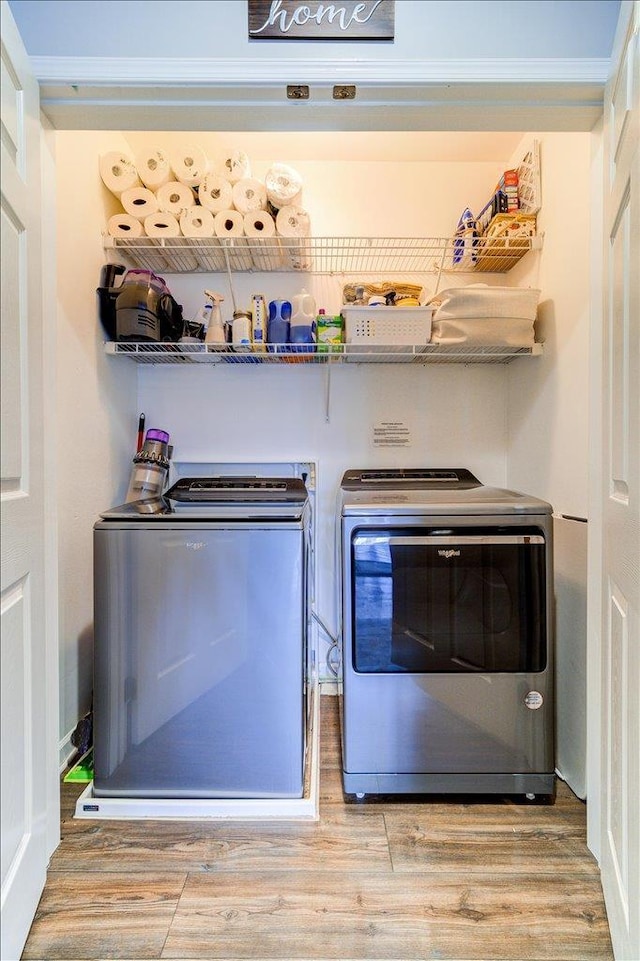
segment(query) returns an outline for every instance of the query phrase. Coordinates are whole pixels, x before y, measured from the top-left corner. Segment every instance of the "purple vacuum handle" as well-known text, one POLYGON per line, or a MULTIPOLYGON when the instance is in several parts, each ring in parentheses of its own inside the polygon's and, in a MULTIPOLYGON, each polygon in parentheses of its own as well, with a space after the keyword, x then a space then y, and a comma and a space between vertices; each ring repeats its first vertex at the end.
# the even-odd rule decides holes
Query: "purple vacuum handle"
POLYGON ((148 429, 146 433, 146 440, 155 441, 168 444, 169 439, 170 435, 165 431, 158 429, 148 429))

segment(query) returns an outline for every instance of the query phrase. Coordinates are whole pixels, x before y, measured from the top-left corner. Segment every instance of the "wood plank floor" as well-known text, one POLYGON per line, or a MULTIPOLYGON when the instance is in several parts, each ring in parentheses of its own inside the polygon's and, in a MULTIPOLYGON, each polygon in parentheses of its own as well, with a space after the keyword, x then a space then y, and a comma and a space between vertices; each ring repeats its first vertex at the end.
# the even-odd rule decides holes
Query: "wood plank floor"
POLYGON ((112 959, 301 959, 357 959, 501 961, 608 961, 613 958, 597 866, 585 845, 585 806, 561 783, 555 805, 537 806, 501 799, 479 801, 408 797, 344 798, 341 785, 337 698, 321 698, 320 822, 162 822, 73 820, 74 802, 83 785, 62 785, 62 842, 51 861, 47 882, 23 955, 25 961, 112 959))

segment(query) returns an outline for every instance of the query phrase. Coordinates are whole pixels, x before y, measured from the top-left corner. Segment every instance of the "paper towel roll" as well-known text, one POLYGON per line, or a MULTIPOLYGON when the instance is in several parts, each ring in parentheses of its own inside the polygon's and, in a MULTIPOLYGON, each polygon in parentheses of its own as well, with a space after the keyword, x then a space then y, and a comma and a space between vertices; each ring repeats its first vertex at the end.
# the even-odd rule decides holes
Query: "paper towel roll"
POLYGON ((229 209, 230 210, 221 211, 216 214, 214 220, 214 229, 217 237, 240 237, 244 235, 244 219, 242 214, 238 211, 229 209))
POLYGON ((254 211, 265 209, 267 201, 266 188, 260 181, 252 178, 245 178, 236 182, 233 186, 232 190, 233 204, 236 209, 244 214, 254 211))
POLYGON ((135 165, 141 181, 148 188, 155 191, 165 184, 175 179, 168 157, 158 147, 151 147, 138 153, 135 158, 135 165))
POLYGON ((265 211, 255 211, 244 215, 244 232, 247 237, 263 237, 268 238, 274 236, 276 231, 275 222, 269 213, 265 211))
POLYGON ((132 159, 125 154, 117 152, 110 152, 101 156, 99 160, 99 171, 104 184, 115 196, 120 197, 123 191, 141 185, 136 168, 132 159))
POLYGON ((195 238, 202 237, 206 238, 214 236, 214 214, 209 210, 199 205, 182 210, 179 221, 182 234, 186 237, 195 238))
POLYGON ((245 152, 239 149, 236 149, 229 152, 222 160, 218 166, 218 172, 233 184, 242 179, 251 178, 251 170, 249 158, 245 152))
POLYGON ((302 189, 302 177, 292 168, 283 164, 274 164, 268 171, 265 178, 265 184, 268 200, 275 208, 279 209, 288 205, 299 205, 302 189))
POLYGON ((159 188, 156 195, 160 212, 171 213, 178 217, 185 208, 193 206, 195 202, 193 191, 189 186, 176 181, 172 181, 159 188))
POLYGON ((140 220, 144 220, 146 216, 156 213, 159 209, 158 202, 154 193, 146 187, 134 187, 122 192, 120 199, 123 207, 126 213, 140 220))
POLYGON ((144 231, 142 223, 140 221, 126 213, 119 213, 111 217, 108 222, 107 227, 108 234, 113 237, 123 237, 134 238, 141 237, 144 231))
POLYGON ((294 205, 288 205, 280 209, 276 218, 276 226, 278 234, 284 237, 291 238, 302 238, 310 236, 310 221, 308 213, 301 207, 294 205))
POLYGON ((209 172, 205 177, 203 181, 198 188, 198 198, 201 205, 216 213, 222 210, 230 209, 233 203, 232 192, 232 185, 226 178, 215 172, 209 172))
POLYGON ((176 179, 182 183, 194 187, 200 184, 209 170, 209 162, 203 150, 195 145, 187 145, 172 154, 171 159, 171 165, 175 173, 176 179))
POLYGON ((146 235, 154 238, 167 237, 171 238, 180 236, 181 232, 179 222, 173 214, 160 212, 149 216, 144 220, 144 230, 146 235))

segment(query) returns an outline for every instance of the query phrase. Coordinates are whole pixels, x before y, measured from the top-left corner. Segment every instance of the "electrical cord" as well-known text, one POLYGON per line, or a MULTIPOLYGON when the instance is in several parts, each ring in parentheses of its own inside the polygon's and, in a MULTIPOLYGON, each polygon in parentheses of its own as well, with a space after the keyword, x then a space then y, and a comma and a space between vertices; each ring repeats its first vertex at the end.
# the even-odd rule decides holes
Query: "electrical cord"
POLYGON ((339 648, 337 638, 333 635, 320 616, 312 609, 311 614, 312 618, 320 627, 331 643, 326 658, 326 665, 330 672, 336 677, 338 677, 339 661, 339 648), (334 663, 332 660, 333 655, 338 657, 338 662, 334 663))

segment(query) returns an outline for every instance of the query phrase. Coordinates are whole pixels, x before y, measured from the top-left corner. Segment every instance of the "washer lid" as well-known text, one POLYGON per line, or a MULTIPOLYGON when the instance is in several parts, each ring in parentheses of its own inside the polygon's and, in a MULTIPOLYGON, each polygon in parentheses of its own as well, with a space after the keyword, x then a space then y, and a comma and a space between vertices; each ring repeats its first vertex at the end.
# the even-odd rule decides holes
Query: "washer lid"
POLYGON ((307 497, 307 492, 304 482, 299 478, 287 477, 223 476, 207 476, 203 477, 187 477, 179 479, 164 496, 178 504, 221 504, 236 503, 240 504, 273 503, 303 503, 307 497))
POLYGON ((427 469, 419 468, 391 469, 348 469, 343 476, 341 486, 343 490, 390 490, 394 489, 411 490, 464 490, 482 486, 478 479, 468 469, 458 468, 443 468, 427 469))
POLYGON ((429 516, 440 515, 469 516, 500 516, 518 514, 550 514, 552 509, 548 503, 523 493, 479 485, 472 488, 452 490, 442 489, 404 489, 398 486, 384 490, 341 490, 341 515, 378 516, 385 515, 389 517, 402 515, 429 516))
POLYGON ((249 521, 264 520, 287 521, 300 519, 307 503, 307 492, 304 482, 299 478, 286 477, 282 478, 211 476, 201 477, 181 478, 163 496, 130 502, 104 512, 99 516, 106 521, 122 520, 141 521, 191 521, 220 520, 249 521))
POLYGON ((433 469, 410 468, 406 469, 367 469, 346 471, 342 479, 340 497, 342 514, 438 515, 451 514, 487 516, 520 513, 546 514, 551 512, 550 504, 533 497, 513 491, 484 486, 469 470, 462 468, 437 468, 433 469))

